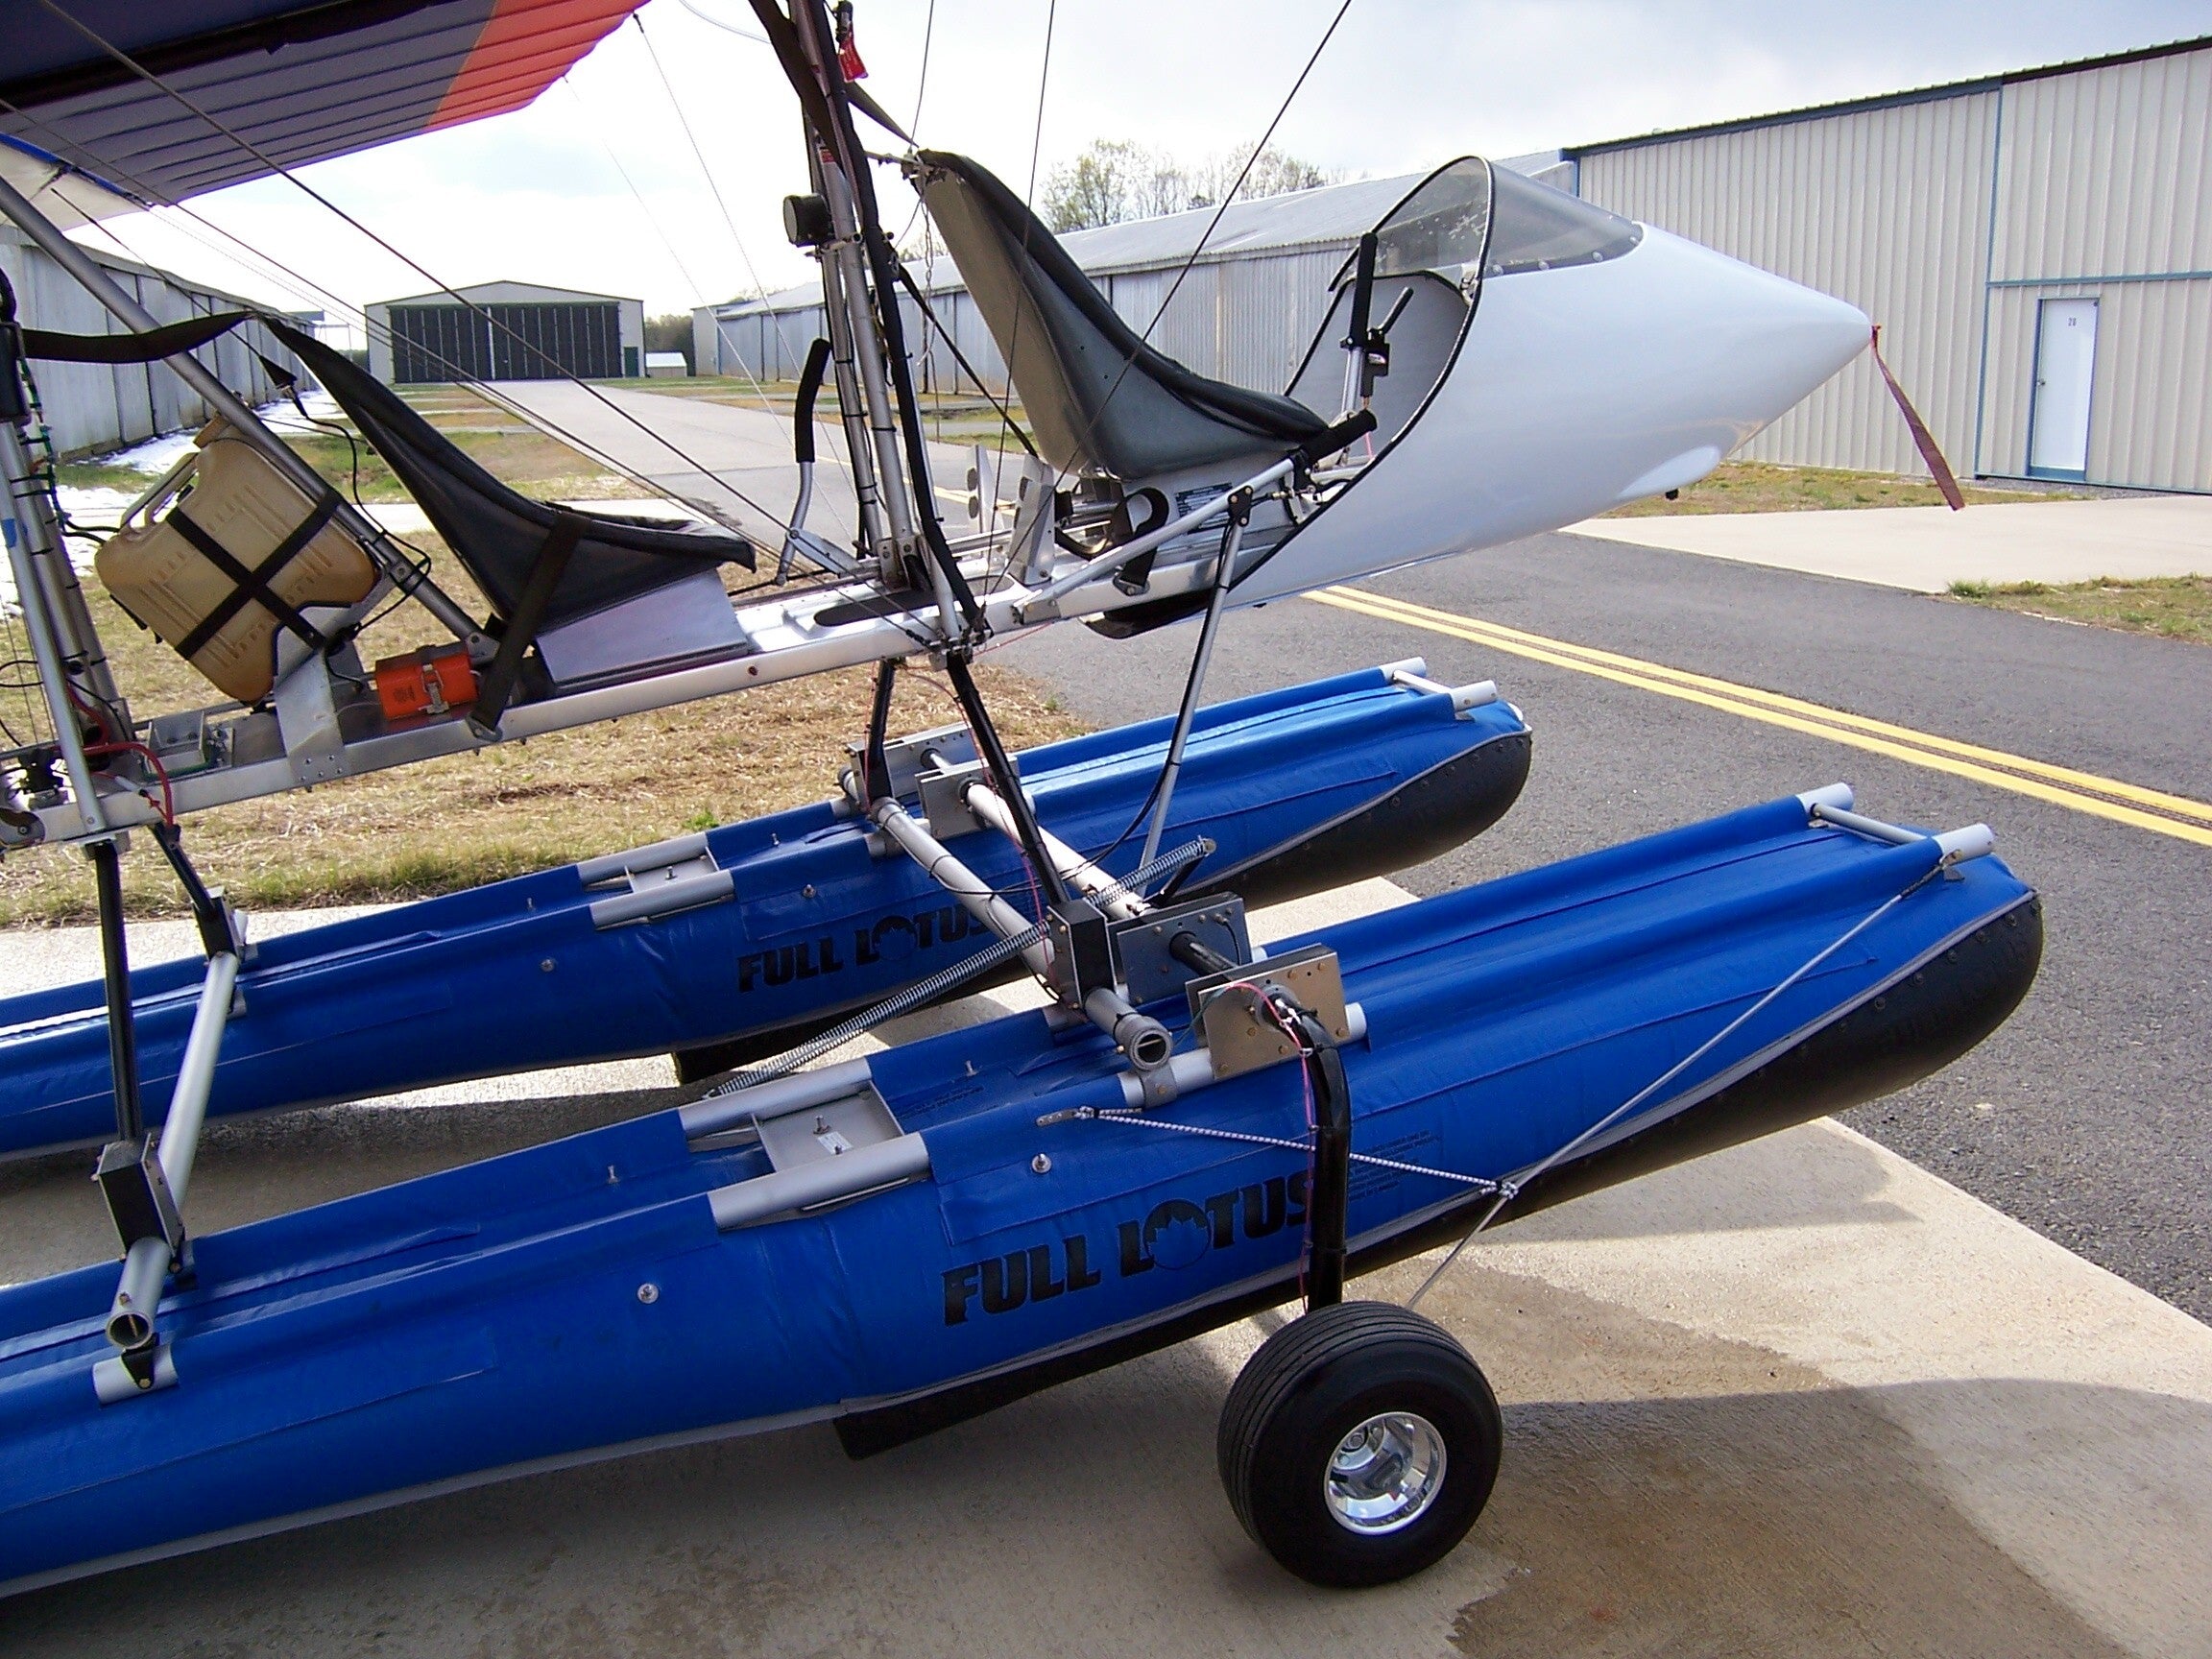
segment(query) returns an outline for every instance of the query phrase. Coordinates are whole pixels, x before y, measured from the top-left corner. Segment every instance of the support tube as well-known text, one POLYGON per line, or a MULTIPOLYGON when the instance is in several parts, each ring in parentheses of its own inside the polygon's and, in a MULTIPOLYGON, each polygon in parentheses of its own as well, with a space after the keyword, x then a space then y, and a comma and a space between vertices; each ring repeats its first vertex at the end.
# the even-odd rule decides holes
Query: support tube
POLYGON ((149 1236, 134 1242, 128 1252, 105 1331, 112 1346, 127 1353, 142 1348, 155 1337, 154 1321, 161 1291, 172 1262, 168 1241, 157 1236, 149 1236))
POLYGON ((117 842, 110 838, 93 844, 87 851, 95 871, 111 1074, 111 1089, 119 1141, 137 1142, 145 1135, 136 1061, 133 1006, 131 987, 117 842))
MULTIPOLYGON (((1145 913, 1151 907, 1140 897, 1122 890, 1115 878, 1041 825, 1038 832, 1046 852, 1065 880, 1095 902, 1114 921, 1127 920, 1145 913)), ((963 802, 977 819, 1020 846, 1021 838, 1016 820, 999 794, 980 778, 967 784, 962 794, 963 802)))
MULTIPOLYGON (((988 930, 1000 939, 1011 939, 1032 930, 1032 924, 947 849, 895 799, 886 797, 875 803, 869 810, 870 819, 936 881, 964 905, 988 930)), ((1021 951, 1024 963, 1041 980, 1049 977, 1049 955, 1041 940, 1021 951)))
MULTIPOLYGON (((221 1044, 230 1011, 240 963, 236 954, 227 951, 211 956, 158 1144, 158 1162, 173 1201, 180 1207, 191 1178, 221 1044)), ((173 1260, 168 1240, 156 1235, 136 1239, 128 1251, 106 1328, 110 1343, 127 1353, 142 1348, 155 1336, 155 1315, 173 1260)))
MULTIPOLYGON (((33 535, 47 539, 43 513, 33 522, 34 508, 18 516, 5 508, 17 533, 7 537, 7 552, 38 676, 82 825, 86 832, 97 832, 108 826, 85 754, 63 675, 61 646, 34 561, 33 535)), ((30 490, 30 465, 16 426, 0 421, 0 470, 12 499, 18 499, 30 490)), ((52 557, 51 546, 36 549, 52 557)))
MULTIPOLYGON (((870 807, 870 818, 998 938, 1012 939, 1033 930, 1030 923, 928 832, 895 799, 885 798, 870 807)), ((1172 1040, 1157 1021, 1137 1011, 1118 992, 1102 986, 1089 993, 1082 1011, 1085 1017, 1107 1033, 1138 1070, 1150 1071, 1167 1061, 1172 1040)), ((1042 940, 1022 950, 1022 960, 1040 979, 1050 983, 1050 957, 1042 940)))
POLYGON ((1106 551, 1019 602, 1022 622, 1029 625, 1051 619, 1053 602, 1137 557, 1229 511, 1234 496, 1240 491, 1248 491, 1256 497, 1293 470, 1294 459, 1286 459, 1254 475, 1235 490, 1216 496, 1165 525, 1106 551))
POLYGON ((232 1007, 240 961, 235 953, 222 951, 209 959, 201 994, 160 1137, 157 1156, 172 1197, 181 1207, 190 1179, 209 1100, 220 1048, 232 1007))
POLYGON ((1197 703, 1200 698, 1233 575, 1236 556, 1241 541, 1242 517, 1238 513, 1227 526, 1198 644, 1159 781, 1157 801, 1139 863, 1149 863, 1156 855, 1167 820, 1197 703))

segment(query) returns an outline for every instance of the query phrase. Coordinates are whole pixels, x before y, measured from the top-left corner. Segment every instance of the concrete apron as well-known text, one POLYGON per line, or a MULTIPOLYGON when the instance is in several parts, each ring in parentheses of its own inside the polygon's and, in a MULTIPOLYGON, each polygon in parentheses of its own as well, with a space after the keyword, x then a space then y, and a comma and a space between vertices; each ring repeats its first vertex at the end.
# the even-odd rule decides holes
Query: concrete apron
POLYGON ((2130 579, 2212 573, 2212 497, 2175 495, 2114 499, 1974 504, 1956 514, 1946 507, 1666 516, 1591 519, 1568 527, 1569 533, 1933 593, 1946 591, 1954 582, 2070 584, 2115 577, 2130 579))
MULTIPOLYGON (((154 1566, 0 1604, 0 1646, 23 1653, 199 1650, 736 1654, 1342 1653, 1390 1653, 2212 1654, 2212 1332, 1851 1132, 1825 1120, 1561 1208, 1480 1240, 1425 1303, 1483 1362, 1505 1408, 1508 1450, 1495 1497, 1466 1545, 1415 1581, 1358 1596, 1316 1592, 1279 1573, 1236 1526, 1214 1474, 1214 1417, 1238 1365, 1291 1308, 1063 1387, 858 1465, 819 1427, 546 1475, 154 1566)), ((638 1062, 483 1085, 216 1128, 195 1182, 193 1211, 211 1228, 249 1219, 654 1108, 674 1098, 664 1062, 638 1062)), ((0 1168, 0 1280, 97 1260, 110 1249, 80 1156, 0 1168)), ((1381 881, 1281 909, 1271 937, 1407 897, 1381 881)), ((0 956, 73 977, 81 940, 53 934, 8 939, 0 956)), ((1402 1298, 1428 1269, 1416 1262, 1358 1283, 1356 1294, 1402 1298)), ((941 1017, 956 1023, 998 1011, 969 1004, 941 1017)))

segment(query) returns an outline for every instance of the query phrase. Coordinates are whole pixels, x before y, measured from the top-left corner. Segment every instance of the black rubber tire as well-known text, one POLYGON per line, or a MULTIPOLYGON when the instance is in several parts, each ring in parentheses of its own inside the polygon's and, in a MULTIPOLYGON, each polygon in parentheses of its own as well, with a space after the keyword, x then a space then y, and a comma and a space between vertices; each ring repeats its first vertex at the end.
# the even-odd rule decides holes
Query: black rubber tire
POLYGON ((1503 1429, 1496 1400, 1482 1373, 1459 1343, 1433 1322, 1395 1305, 1361 1301, 1318 1308, 1273 1334, 1242 1369, 1224 1405, 1217 1436, 1218 1470, 1232 1507, 1248 1534, 1287 1571, 1318 1586, 1351 1588, 1393 1582, 1431 1566, 1458 1544, 1483 1509, 1497 1477, 1503 1429), (1358 1534, 1333 1518, 1323 1495, 1329 1462, 1343 1437, 1367 1418, 1390 1409, 1416 1412, 1440 1431, 1446 1452, 1443 1486, 1425 1513, 1397 1532, 1358 1534))

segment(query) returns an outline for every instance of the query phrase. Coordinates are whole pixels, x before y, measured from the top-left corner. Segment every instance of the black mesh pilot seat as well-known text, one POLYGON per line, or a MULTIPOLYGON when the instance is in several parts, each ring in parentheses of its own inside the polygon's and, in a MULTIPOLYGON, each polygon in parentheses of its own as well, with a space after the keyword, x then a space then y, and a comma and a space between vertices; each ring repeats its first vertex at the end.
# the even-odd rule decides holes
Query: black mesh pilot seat
POLYGON ((523 619, 528 632, 543 631, 733 562, 751 569, 756 558, 750 542, 735 534, 560 508, 525 497, 484 470, 390 389, 343 355, 276 317, 262 320, 346 412, 422 509, 439 535, 469 572, 502 623, 523 619), (564 531, 565 559, 541 597, 529 591, 555 528, 564 531))
POLYGON ((1323 417, 1295 400, 1206 378, 1145 344, 1121 319, 1060 244, 1012 191, 975 161, 950 153, 924 151, 916 174, 924 202, 1004 358, 1044 456, 1063 470, 1105 471, 1128 482, 1240 458, 1283 453, 1311 440, 1330 425, 1323 417))

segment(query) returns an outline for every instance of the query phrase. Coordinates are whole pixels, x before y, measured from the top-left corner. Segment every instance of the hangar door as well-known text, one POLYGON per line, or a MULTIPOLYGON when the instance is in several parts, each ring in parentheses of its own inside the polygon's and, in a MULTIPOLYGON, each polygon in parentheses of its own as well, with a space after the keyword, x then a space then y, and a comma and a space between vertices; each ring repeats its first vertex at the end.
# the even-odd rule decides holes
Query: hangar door
POLYGON ((390 311, 395 381, 400 384, 484 380, 617 377, 624 373, 618 304, 612 302, 497 303, 471 308, 456 304, 396 306, 390 311))

